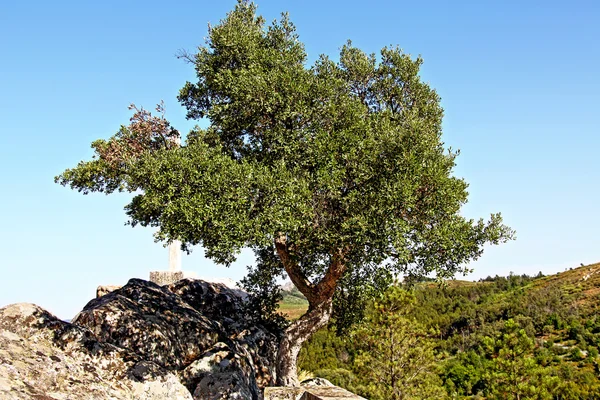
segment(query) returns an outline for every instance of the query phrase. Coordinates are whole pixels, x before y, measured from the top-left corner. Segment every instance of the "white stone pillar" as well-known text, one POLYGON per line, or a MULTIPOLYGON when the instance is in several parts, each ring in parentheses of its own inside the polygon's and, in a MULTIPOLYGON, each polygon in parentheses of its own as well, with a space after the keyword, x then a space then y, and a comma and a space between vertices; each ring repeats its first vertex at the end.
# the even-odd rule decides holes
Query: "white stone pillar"
POLYGON ((178 240, 174 240, 169 246, 169 272, 176 272, 181 271, 181 242, 178 240))

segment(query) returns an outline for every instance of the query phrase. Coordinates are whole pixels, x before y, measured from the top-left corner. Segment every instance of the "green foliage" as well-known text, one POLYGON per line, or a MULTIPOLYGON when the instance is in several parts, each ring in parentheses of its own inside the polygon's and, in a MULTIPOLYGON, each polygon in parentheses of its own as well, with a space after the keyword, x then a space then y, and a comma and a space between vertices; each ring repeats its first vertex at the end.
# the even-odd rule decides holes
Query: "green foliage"
POLYGON ((314 375, 328 380, 334 384, 334 385, 346 388, 352 392, 356 392, 357 390, 353 385, 357 378, 352 371, 346 369, 340 368, 333 369, 320 369, 315 371, 314 375))
MULTIPOLYGON (((313 283, 321 282, 337 254, 342 254, 345 272, 336 295, 336 322, 345 328, 361 316, 366 301, 387 287, 395 273, 410 270, 421 276, 433 272, 441 279, 466 271, 465 263, 480 256, 485 243, 497 244, 512 238, 513 232, 502 224, 499 213, 491 216, 488 222, 464 219, 459 212, 467 200, 467 182, 452 175, 457 152, 445 148, 441 140, 442 112, 439 95, 418 77, 422 59, 414 59, 395 47, 382 49, 378 57, 363 52, 349 42, 341 48, 338 63, 324 56, 308 67, 306 53, 287 14, 268 26, 250 2, 241 0, 225 19, 210 29, 206 44, 195 54, 181 54, 194 66, 198 81, 185 83, 178 97, 192 119, 207 118, 208 129, 195 128, 179 148, 171 139, 179 136, 164 119, 146 114, 108 140, 94 142, 95 159, 77 165, 56 178, 57 182, 84 192, 124 190, 137 193, 126 209, 130 224, 157 227, 156 240, 182 240, 185 250, 199 244, 215 262, 230 264, 243 246, 262 252, 273 247, 274 238, 284 237, 296 274, 313 283)), ((259 261, 247 283, 258 294, 267 294, 280 270, 268 262, 259 261)), ((258 306, 271 314, 276 294, 258 306)))
POLYGON ((279 303, 283 298, 282 292, 274 277, 283 276, 284 271, 272 248, 263 248, 255 250, 256 265, 247 267, 248 273, 240 282, 242 287, 249 295, 248 301, 244 304, 248 315, 251 319, 268 327, 275 331, 280 331, 288 325, 284 317, 277 312, 279 303))
MULTIPOLYGON (((310 346, 304 346, 299 354, 298 363, 298 367, 306 370, 317 371, 344 369, 348 370, 351 369, 351 362, 353 355, 350 351, 354 351, 348 344, 346 337, 336 335, 335 332, 329 329, 323 329, 315 333, 310 340, 310 346)), ((324 378, 328 378, 322 375, 316 375, 324 378)))
POLYGON ((411 316, 415 301, 414 296, 397 287, 393 287, 368 307, 365 320, 348 336, 340 337, 331 330, 323 330, 316 333, 300 353, 299 364, 301 368, 310 368, 315 375, 328 379, 335 384, 345 387, 370 399, 438 399, 446 396, 436 370, 434 350, 434 341, 429 337, 436 332, 429 332, 411 316))
POLYGON ((520 326, 510 318, 499 333, 496 338, 484 337, 484 345, 486 354, 489 360, 486 376, 488 383, 486 392, 493 396, 509 399, 515 399, 552 396, 540 382, 535 382, 537 373, 537 365, 533 356, 534 342, 520 326))
POLYGON ((392 287, 385 296, 374 303, 364 322, 353 332, 353 346, 356 351, 354 362, 355 373, 361 377, 357 390, 368 398, 372 399, 391 400, 441 398, 444 392, 440 379, 435 372, 434 342, 429 337, 423 326, 409 316, 413 310, 415 298, 398 287, 392 287))
POLYGON ((157 154, 162 151, 176 149, 180 140, 180 135, 164 117, 164 106, 162 102, 155 108, 161 117, 154 116, 148 111, 131 104, 128 109, 136 111, 130 120, 130 126, 121 126, 117 133, 108 140, 101 139, 94 141, 91 145, 95 152, 92 160, 87 162, 80 162, 76 168, 68 169, 55 178, 55 182, 87 194, 91 192, 103 192, 108 194, 118 191, 125 191, 134 192, 145 187, 143 182, 139 182, 130 175, 142 155, 157 154))
MULTIPOLYGON (((580 278, 599 268, 598 264, 556 276, 542 277, 512 276, 487 279, 477 283, 451 281, 442 286, 426 281, 415 280, 404 286, 411 288, 402 295, 407 299, 413 298, 414 302, 393 312, 393 317, 385 317, 384 313, 377 314, 379 319, 414 321, 408 328, 401 325, 394 333, 409 332, 414 341, 424 334, 433 352, 435 365, 433 370, 438 377, 446 395, 456 399, 488 398, 493 399, 595 399, 600 392, 598 349, 600 333, 596 311, 600 303, 594 291, 586 292, 580 288, 589 288, 589 282, 580 278), (570 281, 571 285, 562 285, 563 279, 570 281)), ((303 368, 314 371, 318 370, 317 376, 332 376, 345 388, 376 398, 383 395, 368 391, 368 384, 373 378, 367 378, 367 368, 360 369, 360 355, 365 346, 371 346, 377 335, 371 324, 377 309, 372 305, 367 308, 367 319, 355 329, 366 333, 359 341, 350 341, 335 336, 333 331, 321 331, 315 337, 319 341, 311 341, 304 346, 302 354, 311 355, 303 360, 303 368), (345 375, 331 372, 340 368, 351 372, 345 375), (339 354, 345 354, 343 363, 339 354)), ((370 357, 386 353, 384 349, 372 351, 370 357)), ((399 289, 394 287, 389 293, 391 299, 399 289)))

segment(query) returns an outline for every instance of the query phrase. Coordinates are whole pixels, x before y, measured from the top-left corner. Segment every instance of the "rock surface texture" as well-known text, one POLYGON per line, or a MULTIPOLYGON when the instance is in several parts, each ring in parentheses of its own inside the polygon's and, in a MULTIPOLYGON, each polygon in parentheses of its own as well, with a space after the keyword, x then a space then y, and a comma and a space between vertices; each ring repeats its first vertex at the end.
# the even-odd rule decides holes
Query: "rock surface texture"
POLYGON ((88 399, 251 399, 262 399, 261 389, 274 383, 275 358, 277 351, 277 337, 266 329, 248 322, 240 293, 223 285, 188 279, 164 287, 138 279, 132 279, 126 285, 88 303, 70 324, 59 320, 39 307, 25 304, 11 305, 0 310, 0 399, 35 399, 39 400, 88 399))
POLYGON ((300 387, 271 387, 264 389, 265 400, 366 400, 366 399, 334 385, 326 379, 320 378, 314 378, 302 382, 300 387))
POLYGON ((189 392, 179 381, 176 375, 170 373, 156 364, 146 362, 140 357, 126 349, 116 347, 106 343, 99 342, 89 330, 61 321, 46 311, 32 304, 21 303, 8 306, 0 309, 0 399, 20 400, 115 399, 137 399, 152 400, 167 399, 188 400, 193 398, 189 392))

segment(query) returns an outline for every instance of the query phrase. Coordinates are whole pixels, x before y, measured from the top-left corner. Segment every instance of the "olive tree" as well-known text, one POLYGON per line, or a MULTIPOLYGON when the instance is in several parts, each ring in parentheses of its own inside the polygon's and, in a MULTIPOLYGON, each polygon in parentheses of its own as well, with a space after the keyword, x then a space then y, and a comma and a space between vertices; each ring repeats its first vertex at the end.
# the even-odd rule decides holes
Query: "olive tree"
POLYGON ((184 250, 199 245, 217 263, 230 264, 242 248, 251 248, 270 260, 258 263, 272 269, 274 276, 283 270, 309 301, 308 311, 284 330, 278 356, 277 380, 280 385, 296 385, 296 359, 302 343, 330 320, 334 303, 349 309, 359 298, 390 281, 396 273, 436 274, 440 280, 468 270, 465 264, 481 255, 485 243, 497 244, 510 238, 513 232, 503 224, 499 214, 492 214, 488 221, 466 219, 459 212, 467 200, 467 182, 452 175, 458 153, 446 148, 441 140, 443 111, 437 93, 419 78, 420 58, 413 59, 396 47, 386 47, 377 55, 364 53, 349 42, 342 47, 337 61, 323 55, 309 66, 306 53, 287 15, 267 25, 252 3, 242 0, 220 23, 210 28, 206 43, 194 53, 181 54, 194 65, 198 81, 186 83, 178 96, 189 118, 208 121, 208 127, 193 129, 180 146, 176 144, 180 134, 162 117, 137 108, 130 126, 123 126, 114 137, 92 143, 97 156, 63 172, 56 181, 83 192, 127 190, 136 194, 126 208, 130 224, 157 227, 157 240, 181 240, 184 250))

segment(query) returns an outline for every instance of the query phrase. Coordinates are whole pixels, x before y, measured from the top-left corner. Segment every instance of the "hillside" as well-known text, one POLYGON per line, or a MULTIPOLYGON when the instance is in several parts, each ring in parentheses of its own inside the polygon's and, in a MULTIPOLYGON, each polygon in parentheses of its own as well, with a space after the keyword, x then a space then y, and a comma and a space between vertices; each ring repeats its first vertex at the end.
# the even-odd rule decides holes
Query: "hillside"
POLYGON ((308 302, 304 296, 293 286, 290 282, 289 284, 282 286, 282 292, 283 298, 279 304, 279 311, 283 313, 288 320, 294 320, 298 318, 307 310, 308 306, 308 302))
MULTIPOLYGON (((569 299, 576 302, 576 306, 582 311, 586 310, 592 314, 600 305, 600 263, 570 269, 554 275, 537 277, 532 279, 526 284, 520 285, 521 289, 530 293, 539 293, 560 287, 565 300, 569 299)), ((309 306, 304 296, 290 283, 282 287, 283 299, 280 303, 280 311, 287 315, 291 320, 299 317, 309 306)), ((451 280, 446 283, 449 288, 473 288, 487 285, 491 282, 506 279, 506 285, 510 286, 511 279, 515 282, 524 279, 520 276, 515 275, 512 277, 489 277, 478 282, 459 280, 451 280)), ((437 283, 422 283, 422 288, 437 289, 437 283)), ((507 291, 504 295, 508 295, 511 291, 507 291)))
MULTIPOLYGON (((420 343, 431 343, 435 356, 435 369, 440 385, 451 399, 488 398, 591 399, 600 398, 600 369, 598 356, 600 344, 600 263, 571 269, 551 276, 511 275, 507 277, 489 277, 478 282, 448 281, 444 287, 432 282, 419 282, 403 285, 402 289, 414 299, 409 311, 401 311, 402 316, 427 333, 420 343), (514 369, 509 375, 507 365, 514 369)), ((302 348, 300 367, 350 389, 367 394, 357 366, 360 345, 349 334, 340 339, 331 331, 323 330, 302 348)))
POLYGON ((571 296, 576 300, 578 307, 592 311, 596 309, 600 304, 600 263, 589 265, 571 269, 554 275, 543 277, 532 282, 532 290, 543 290, 550 287, 559 286, 566 295, 571 296))

